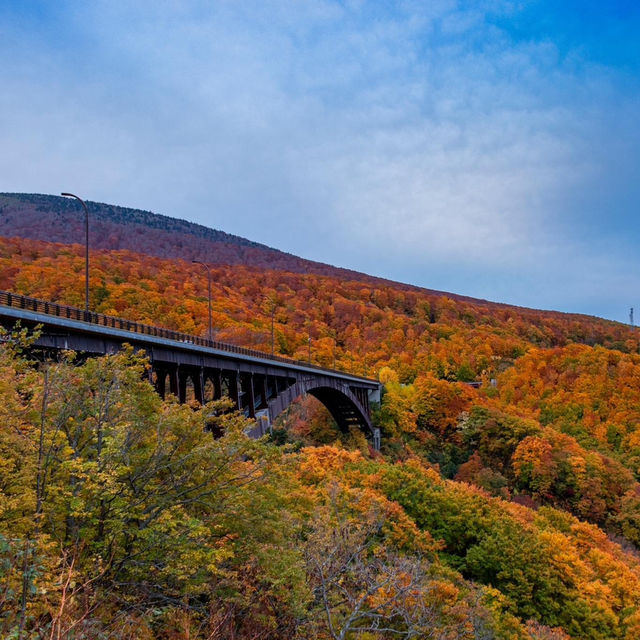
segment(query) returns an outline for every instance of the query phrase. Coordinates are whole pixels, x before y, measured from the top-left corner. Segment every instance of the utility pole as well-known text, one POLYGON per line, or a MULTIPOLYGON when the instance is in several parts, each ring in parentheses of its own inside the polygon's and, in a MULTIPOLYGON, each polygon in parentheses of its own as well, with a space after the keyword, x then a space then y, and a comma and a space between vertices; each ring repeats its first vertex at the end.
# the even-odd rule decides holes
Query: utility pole
POLYGON ((633 327, 634 325, 634 320, 633 316, 634 310, 632 306, 630 309, 629 317, 630 319, 630 326, 633 327))
POLYGON ((61 196, 74 198, 82 204, 85 214, 85 313, 88 317, 89 309, 89 216, 88 209, 85 202, 79 197, 71 193, 63 192, 61 196))

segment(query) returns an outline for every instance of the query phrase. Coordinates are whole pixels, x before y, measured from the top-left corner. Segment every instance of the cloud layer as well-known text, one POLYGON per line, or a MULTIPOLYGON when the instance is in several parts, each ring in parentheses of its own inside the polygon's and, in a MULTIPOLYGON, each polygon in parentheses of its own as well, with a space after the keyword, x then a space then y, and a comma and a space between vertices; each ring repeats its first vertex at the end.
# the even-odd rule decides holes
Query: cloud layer
POLYGON ((620 14, 615 4, 598 12, 554 15, 554 4, 505 2, 459 3, 449 1, 388 3, 311 1, 114 3, 17 3, 0 12, 0 141, 0 190, 56 193, 69 188, 92 199, 149 209, 216 227, 308 257, 421 285, 530 306, 587 312, 624 320, 628 305, 640 305, 639 266, 635 251, 640 232, 635 216, 640 191, 640 130, 637 120, 640 97, 635 48, 629 40, 640 14, 620 14), (589 15, 602 27, 597 39, 590 30, 589 15), (612 44, 606 50, 597 44, 611 32, 612 44))

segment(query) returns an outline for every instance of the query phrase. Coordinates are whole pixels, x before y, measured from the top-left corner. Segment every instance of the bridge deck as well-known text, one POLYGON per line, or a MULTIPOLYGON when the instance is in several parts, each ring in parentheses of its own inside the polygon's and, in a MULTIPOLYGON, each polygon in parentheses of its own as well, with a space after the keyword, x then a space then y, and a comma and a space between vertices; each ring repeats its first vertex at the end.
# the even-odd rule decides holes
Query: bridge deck
POLYGON ((62 331, 91 335, 121 342, 129 341, 142 345, 148 344, 152 351, 154 347, 189 352, 225 360, 239 360, 272 368, 284 368, 302 373, 320 375, 339 379, 347 383, 377 390, 381 386, 378 381, 338 370, 323 367, 306 362, 222 342, 209 340, 202 337, 98 313, 90 312, 74 307, 37 299, 0 290, 0 318, 25 321, 31 324, 42 324, 51 328, 58 328, 62 331))

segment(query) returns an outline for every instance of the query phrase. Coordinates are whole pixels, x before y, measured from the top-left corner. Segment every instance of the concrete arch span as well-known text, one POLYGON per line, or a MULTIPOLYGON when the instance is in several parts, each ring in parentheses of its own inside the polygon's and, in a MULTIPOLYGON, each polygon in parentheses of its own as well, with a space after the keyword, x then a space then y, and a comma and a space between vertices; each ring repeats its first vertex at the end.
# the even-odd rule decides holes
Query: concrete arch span
POLYGON ((348 388, 341 390, 325 387, 315 387, 307 392, 315 397, 328 409, 341 431, 346 432, 352 427, 356 427, 364 431, 368 435, 372 435, 372 425, 368 414, 355 395, 348 388))
POLYGON ((356 427, 362 430, 370 438, 373 434, 373 428, 370 415, 368 390, 350 386, 333 377, 325 376, 315 376, 307 378, 299 378, 291 386, 279 393, 277 397, 269 401, 269 410, 271 421, 287 409, 296 399, 304 394, 309 393, 319 400, 328 410, 342 431, 347 431, 352 427, 356 427))

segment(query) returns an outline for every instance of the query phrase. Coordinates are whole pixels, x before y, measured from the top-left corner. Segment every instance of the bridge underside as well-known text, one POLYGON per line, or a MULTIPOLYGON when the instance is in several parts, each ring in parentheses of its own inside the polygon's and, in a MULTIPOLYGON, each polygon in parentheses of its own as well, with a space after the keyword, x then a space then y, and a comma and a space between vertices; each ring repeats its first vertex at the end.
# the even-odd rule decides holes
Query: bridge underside
POLYGON ((361 429, 368 435, 372 435, 368 390, 350 386, 329 377, 321 376, 300 376, 293 372, 281 376, 276 373, 246 372, 221 368, 191 367, 153 361, 149 379, 163 398, 171 392, 181 403, 192 401, 202 404, 228 396, 239 410, 243 411, 247 417, 266 420, 268 425, 297 398, 306 393, 313 395, 328 409, 340 429, 345 432, 354 427, 361 429))

